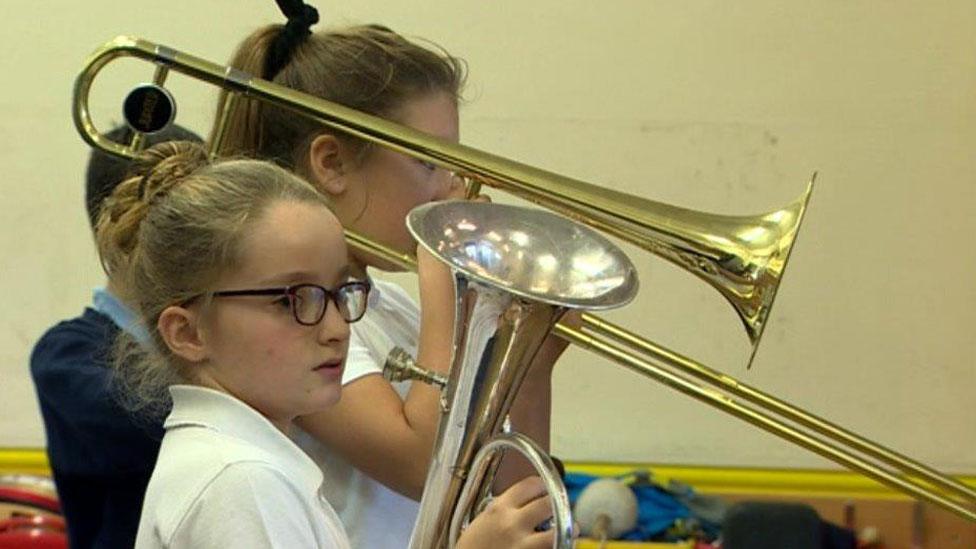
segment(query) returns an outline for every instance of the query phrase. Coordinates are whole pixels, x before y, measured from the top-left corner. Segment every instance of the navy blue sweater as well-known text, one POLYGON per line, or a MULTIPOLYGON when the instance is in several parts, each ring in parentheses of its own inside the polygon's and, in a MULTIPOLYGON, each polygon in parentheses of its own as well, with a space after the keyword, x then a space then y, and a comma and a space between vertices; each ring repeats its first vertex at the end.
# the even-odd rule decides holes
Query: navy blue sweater
POLYGON ((81 316, 58 324, 47 331, 33 349, 30 365, 46 430, 48 455, 68 529, 71 549, 132 547, 135 539, 144 493, 154 467, 163 433, 161 424, 135 418, 119 405, 113 394, 110 352, 119 329, 110 318, 88 307, 81 316))

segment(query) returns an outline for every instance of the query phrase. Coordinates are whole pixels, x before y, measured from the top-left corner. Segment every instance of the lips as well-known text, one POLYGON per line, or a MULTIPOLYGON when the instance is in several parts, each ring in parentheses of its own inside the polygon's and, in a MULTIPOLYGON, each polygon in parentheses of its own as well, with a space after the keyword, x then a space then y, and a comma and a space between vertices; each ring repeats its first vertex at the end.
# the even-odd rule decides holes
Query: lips
POLYGON ((324 362, 314 367, 312 371, 317 371, 326 369, 330 370, 337 369, 341 368, 342 364, 342 359, 332 359, 324 362))

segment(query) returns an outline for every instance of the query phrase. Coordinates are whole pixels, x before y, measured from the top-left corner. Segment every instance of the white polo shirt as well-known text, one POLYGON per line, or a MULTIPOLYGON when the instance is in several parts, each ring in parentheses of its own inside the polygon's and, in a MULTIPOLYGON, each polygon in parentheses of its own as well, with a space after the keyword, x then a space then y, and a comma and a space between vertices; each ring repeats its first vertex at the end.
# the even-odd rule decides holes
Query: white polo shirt
POLYGON ((204 548, 225 549, 229 547, 267 548, 348 548, 349 544, 339 519, 321 494, 323 476, 317 466, 293 442, 257 411, 228 394, 196 386, 178 385, 170 388, 174 407, 164 424, 166 431, 157 462, 146 493, 135 548, 204 548))
MULTIPOLYGON (((338 454, 296 427, 291 436, 322 468, 326 481, 323 486, 326 497, 339 515, 353 547, 375 549, 401 549, 407 547, 419 509, 419 503, 389 488, 357 469, 338 454)), ((400 287, 392 283, 373 279, 367 311, 361 320, 351 325, 350 345, 343 375, 343 384, 347 385, 364 376, 381 374, 387 355, 394 346, 400 346, 415 357, 419 332, 419 309, 415 301, 400 287)), ((403 399, 411 382, 393 383, 393 387, 403 399)))

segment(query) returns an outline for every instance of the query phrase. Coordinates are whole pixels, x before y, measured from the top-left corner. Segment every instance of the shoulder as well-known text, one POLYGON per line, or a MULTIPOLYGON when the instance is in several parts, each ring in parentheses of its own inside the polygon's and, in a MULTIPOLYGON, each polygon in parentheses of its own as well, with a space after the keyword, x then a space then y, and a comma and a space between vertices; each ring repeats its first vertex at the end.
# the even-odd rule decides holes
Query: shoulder
POLYGON ((416 332, 419 328, 419 306, 410 295, 399 286, 391 282, 373 279, 372 283, 374 287, 374 293, 370 295, 368 307, 365 315, 360 321, 351 325, 352 335, 351 344, 355 346, 361 339, 368 347, 376 342, 369 341, 369 335, 374 332, 386 333, 396 341, 406 334, 411 340, 416 338, 416 332))
POLYGON ((240 439, 203 427, 187 426, 167 430, 162 443, 156 469, 159 476, 169 476, 171 482, 178 482, 182 479, 194 479, 199 489, 216 477, 230 471, 259 469, 276 470, 277 459, 269 451, 240 439))
POLYGON ((283 470, 258 455, 253 459, 241 458, 230 460, 222 465, 202 488, 197 503, 211 499, 215 501, 241 501, 244 507, 252 507, 269 510, 284 507, 304 507, 310 498, 283 470))
POLYGON ((160 520, 158 530, 171 546, 178 547, 190 541, 196 546, 219 547, 231 540, 239 541, 250 547, 281 547, 320 546, 315 524, 321 521, 318 501, 306 493, 281 470, 265 460, 238 459, 223 462, 217 467, 207 467, 200 476, 196 489, 182 493, 171 485, 167 490, 174 498, 154 499, 164 507, 171 506, 170 512, 157 513, 160 520))
POLYGON ((364 317, 359 321, 351 325, 351 334, 343 381, 345 385, 368 374, 381 373, 383 363, 392 347, 397 346, 413 351, 419 328, 419 308, 412 298, 401 288, 392 282, 372 279, 374 293, 370 297, 368 309, 364 317))
POLYGON ((60 322, 46 331, 36 343, 30 357, 31 368, 35 375, 51 365, 59 362, 80 360, 89 361, 96 359, 105 362, 107 354, 119 330, 109 317, 91 309, 86 309, 84 313, 78 317, 60 322))
POLYGON ((114 332, 119 330, 111 318, 104 314, 91 308, 86 308, 79 316, 64 320, 56 324, 46 331, 40 341, 53 337, 63 336, 80 337, 89 337, 103 335, 107 332, 114 332))
POLYGON ((404 308, 417 309, 417 303, 401 286, 390 281, 376 279, 372 279, 371 282, 377 293, 380 301, 386 304, 396 305, 404 308))
POLYGON ((254 495, 263 490, 271 493, 292 494, 298 493, 290 485, 285 474, 275 466, 273 457, 258 447, 204 428, 188 427, 166 431, 146 497, 146 505, 164 530, 175 531, 189 513, 201 513, 200 506, 216 505, 219 497, 235 503, 231 506, 254 504, 254 495))

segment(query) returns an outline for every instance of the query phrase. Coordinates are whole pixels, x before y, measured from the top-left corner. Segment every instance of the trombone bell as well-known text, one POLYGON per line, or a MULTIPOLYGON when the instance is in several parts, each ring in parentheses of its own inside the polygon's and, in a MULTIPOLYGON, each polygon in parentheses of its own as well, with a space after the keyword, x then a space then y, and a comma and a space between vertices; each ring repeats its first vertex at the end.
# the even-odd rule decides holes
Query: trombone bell
POLYGON ((802 195, 784 208, 763 214, 750 216, 729 216, 696 211, 638 197, 520 165, 521 170, 510 177, 499 177, 501 166, 488 178, 466 175, 465 179, 503 189, 541 206, 558 211, 571 218, 632 243, 690 272, 717 290, 733 306, 743 325, 751 343, 750 366, 754 358, 780 282, 812 192, 815 174, 802 195))

